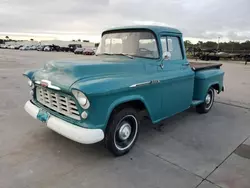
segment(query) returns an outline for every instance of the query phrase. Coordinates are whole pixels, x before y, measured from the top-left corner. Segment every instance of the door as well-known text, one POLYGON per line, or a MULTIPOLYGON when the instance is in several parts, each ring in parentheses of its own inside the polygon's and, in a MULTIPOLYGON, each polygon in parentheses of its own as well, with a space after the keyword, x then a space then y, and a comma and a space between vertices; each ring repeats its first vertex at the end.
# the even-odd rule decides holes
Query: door
POLYGON ((194 78, 194 73, 190 67, 188 62, 185 56, 184 49, 183 51, 184 46, 182 44, 180 36, 175 36, 167 35, 161 37, 162 54, 169 54, 168 58, 164 58, 162 62, 163 66, 159 66, 158 70, 162 77, 161 83, 162 85, 162 116, 165 118, 173 115, 179 112, 186 110, 191 105, 193 92, 194 78))

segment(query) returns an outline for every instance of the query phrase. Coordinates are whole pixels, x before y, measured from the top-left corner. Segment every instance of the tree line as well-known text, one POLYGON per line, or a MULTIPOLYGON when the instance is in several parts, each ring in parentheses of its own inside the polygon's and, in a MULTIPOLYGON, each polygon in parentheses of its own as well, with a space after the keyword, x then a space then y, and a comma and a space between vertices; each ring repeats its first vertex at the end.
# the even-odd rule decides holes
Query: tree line
POLYGON ((235 53, 239 52, 250 51, 250 41, 248 40, 244 42, 233 42, 235 41, 226 42, 216 43, 218 42, 209 41, 205 42, 199 41, 195 44, 191 43, 191 41, 187 40, 184 41, 185 47, 187 49, 192 49, 192 48, 208 50, 210 49, 210 50, 214 49, 220 51, 228 52, 232 53, 235 52, 235 53))

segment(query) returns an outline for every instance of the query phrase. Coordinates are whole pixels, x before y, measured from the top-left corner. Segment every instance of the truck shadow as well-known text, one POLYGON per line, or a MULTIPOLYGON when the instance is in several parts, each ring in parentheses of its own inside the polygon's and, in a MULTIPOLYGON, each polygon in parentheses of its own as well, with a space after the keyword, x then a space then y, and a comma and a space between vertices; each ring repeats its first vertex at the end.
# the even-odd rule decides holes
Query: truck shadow
POLYGON ((184 121, 192 115, 196 115, 196 113, 195 108, 190 108, 185 111, 168 118, 156 124, 153 124, 149 118, 146 118, 142 119, 140 129, 140 133, 143 134, 148 133, 152 131, 157 132, 171 132, 178 128, 177 122, 184 121))

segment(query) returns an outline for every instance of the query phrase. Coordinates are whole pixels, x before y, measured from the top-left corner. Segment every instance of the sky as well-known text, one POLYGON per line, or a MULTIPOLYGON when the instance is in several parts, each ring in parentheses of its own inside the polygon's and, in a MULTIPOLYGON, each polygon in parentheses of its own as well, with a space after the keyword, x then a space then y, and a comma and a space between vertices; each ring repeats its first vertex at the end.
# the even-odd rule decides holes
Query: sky
POLYGON ((160 25, 174 27, 182 31, 185 38, 194 42, 201 40, 217 40, 219 36, 221 41, 226 41, 230 40, 237 41, 250 40, 250 0, 169 0, 152 0, 148 1, 144 0, 31 0, 0 0, 0 36, 9 36, 15 39, 26 39, 33 38, 39 40, 45 40, 50 39, 63 40, 84 39, 96 42, 100 41, 101 32, 106 29, 117 26, 145 24, 160 25))

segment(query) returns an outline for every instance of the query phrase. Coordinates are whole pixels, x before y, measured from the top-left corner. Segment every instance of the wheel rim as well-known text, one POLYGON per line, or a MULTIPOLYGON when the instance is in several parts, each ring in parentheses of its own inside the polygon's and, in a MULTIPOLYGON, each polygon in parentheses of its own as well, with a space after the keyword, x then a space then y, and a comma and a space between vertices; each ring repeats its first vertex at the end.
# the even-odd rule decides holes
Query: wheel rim
POLYGON ((208 93, 205 100, 206 104, 210 104, 211 102, 211 95, 209 94, 208 93))
POLYGON ((119 135, 118 133, 119 139, 124 140, 128 139, 131 133, 131 125, 129 123, 125 122, 124 123, 119 130, 119 135))
POLYGON ((138 131, 138 123, 136 118, 132 115, 128 115, 124 117, 119 121, 119 122, 115 132, 114 135, 114 143, 117 149, 122 150, 120 151, 125 150, 131 146, 134 142, 138 131))
POLYGON ((205 98, 205 107, 207 110, 211 108, 213 103, 214 97, 214 91, 211 89, 210 88, 205 98))

